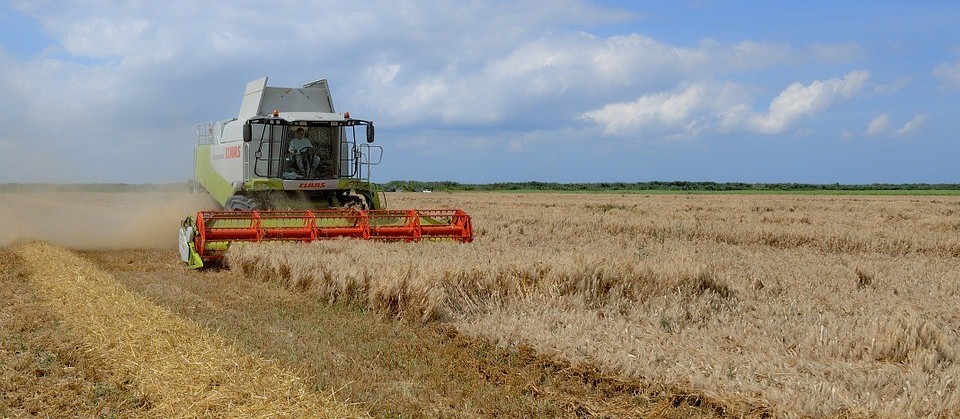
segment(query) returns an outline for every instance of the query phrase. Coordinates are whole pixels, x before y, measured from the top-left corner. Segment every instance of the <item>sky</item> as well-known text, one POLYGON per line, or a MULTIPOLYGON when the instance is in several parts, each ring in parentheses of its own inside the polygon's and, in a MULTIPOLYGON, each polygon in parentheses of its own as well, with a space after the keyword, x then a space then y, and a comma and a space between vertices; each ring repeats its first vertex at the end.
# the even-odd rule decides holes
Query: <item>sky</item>
POLYGON ((674 181, 845 183, 960 183, 960 3, 953 1, 611 1, 281 1, 30 1, 0 1, 0 182, 85 182, 161 183, 185 181, 192 176, 192 151, 197 123, 237 117, 246 82, 267 76, 269 86, 296 87, 321 78, 328 79, 338 109, 377 125, 377 144, 383 147, 383 163, 373 168, 372 180, 448 180, 466 183, 525 181, 563 182, 674 181))

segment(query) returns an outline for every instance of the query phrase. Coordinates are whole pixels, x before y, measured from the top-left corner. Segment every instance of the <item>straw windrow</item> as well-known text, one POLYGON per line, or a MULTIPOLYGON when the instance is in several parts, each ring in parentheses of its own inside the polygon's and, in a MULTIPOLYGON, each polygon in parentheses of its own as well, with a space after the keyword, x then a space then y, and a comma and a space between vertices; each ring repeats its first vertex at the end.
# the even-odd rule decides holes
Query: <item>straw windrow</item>
POLYGON ((296 376, 272 362, 247 355, 217 336, 204 331, 197 325, 127 291, 110 276, 90 263, 64 249, 43 243, 30 243, 17 248, 17 252, 32 269, 31 280, 52 310, 61 317, 65 326, 74 331, 87 351, 108 361, 120 376, 129 377, 146 398, 149 414, 159 417, 194 417, 198 416, 247 417, 283 416, 292 417, 356 417, 365 415, 351 406, 338 402, 328 395, 308 391, 296 376))

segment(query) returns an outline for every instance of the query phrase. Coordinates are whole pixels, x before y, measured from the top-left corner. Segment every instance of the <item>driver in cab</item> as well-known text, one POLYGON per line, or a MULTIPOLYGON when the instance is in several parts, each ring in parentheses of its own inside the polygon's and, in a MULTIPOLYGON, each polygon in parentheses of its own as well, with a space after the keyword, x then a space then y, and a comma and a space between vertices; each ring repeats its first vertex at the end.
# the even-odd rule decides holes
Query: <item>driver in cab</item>
POLYGON ((294 137, 289 144, 288 151, 295 159, 297 167, 301 175, 308 178, 316 169, 320 163, 318 156, 316 156, 313 150, 313 145, 310 140, 306 137, 307 132, 305 128, 299 126, 294 133, 294 137))

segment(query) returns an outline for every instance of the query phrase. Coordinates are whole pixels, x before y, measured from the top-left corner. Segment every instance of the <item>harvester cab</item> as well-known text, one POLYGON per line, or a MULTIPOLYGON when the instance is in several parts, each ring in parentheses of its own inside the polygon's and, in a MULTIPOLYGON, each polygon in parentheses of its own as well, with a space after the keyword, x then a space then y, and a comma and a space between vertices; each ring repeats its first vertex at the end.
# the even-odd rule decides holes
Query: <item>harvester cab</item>
POLYGON ((266 87, 267 79, 263 78, 248 83, 238 118, 199 124, 195 157, 195 182, 212 195, 227 210, 253 210, 262 208, 313 209, 328 207, 357 207, 361 209, 379 209, 385 206, 370 179, 370 168, 379 163, 382 149, 371 144, 374 140, 374 127, 371 121, 350 118, 350 113, 336 114, 326 79, 310 83, 300 88, 266 87))
POLYGON ((375 129, 372 121, 352 118, 349 112, 337 113, 326 79, 311 82, 300 88, 267 87, 267 77, 248 83, 238 116, 225 121, 199 123, 194 154, 194 178, 191 185, 212 195, 225 211, 202 211, 182 223, 180 231, 180 258, 192 268, 202 267, 205 262, 221 258, 231 243, 241 241, 285 240, 304 241, 343 237, 386 240, 450 239, 465 242, 473 240, 469 216, 459 210, 387 210, 383 192, 370 180, 371 167, 380 163, 383 148, 374 145, 375 129))

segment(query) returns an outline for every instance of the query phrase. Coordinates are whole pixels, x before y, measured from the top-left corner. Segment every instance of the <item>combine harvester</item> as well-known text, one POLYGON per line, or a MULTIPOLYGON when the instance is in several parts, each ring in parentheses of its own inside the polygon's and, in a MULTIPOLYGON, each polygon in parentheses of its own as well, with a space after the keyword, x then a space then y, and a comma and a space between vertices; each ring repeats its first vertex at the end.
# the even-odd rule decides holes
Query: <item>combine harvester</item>
POLYGON ((179 234, 180 258, 191 268, 201 268, 207 263, 221 259, 233 242, 290 241, 308 242, 316 240, 340 238, 398 241, 443 240, 470 242, 473 237, 470 217, 460 209, 387 210, 384 195, 369 179, 371 166, 379 164, 383 148, 373 145, 375 129, 371 121, 351 118, 350 113, 336 114, 326 79, 309 83, 300 88, 266 87, 267 78, 248 83, 237 118, 198 125, 194 159, 195 178, 190 187, 209 192, 224 209, 220 211, 200 211, 182 222, 179 234), (365 141, 357 141, 358 130, 365 141))

